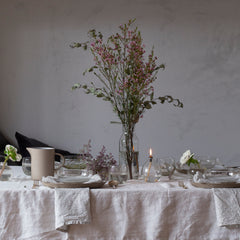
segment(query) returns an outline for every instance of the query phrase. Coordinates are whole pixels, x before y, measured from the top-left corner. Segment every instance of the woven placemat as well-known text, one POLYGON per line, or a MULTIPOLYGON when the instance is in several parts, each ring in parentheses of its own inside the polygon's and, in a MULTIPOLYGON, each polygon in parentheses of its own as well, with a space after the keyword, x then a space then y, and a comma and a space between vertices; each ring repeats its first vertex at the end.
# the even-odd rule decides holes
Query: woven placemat
POLYGON ((198 183, 191 181, 191 183, 194 187, 203 188, 240 188, 240 183, 231 182, 217 183, 198 183))
POLYGON ((80 183, 76 182, 66 183, 61 183, 63 182, 56 183, 42 182, 43 185, 51 188, 99 188, 104 187, 102 186, 106 183, 104 182, 95 182, 89 183, 85 182, 84 184, 84 182, 80 183))

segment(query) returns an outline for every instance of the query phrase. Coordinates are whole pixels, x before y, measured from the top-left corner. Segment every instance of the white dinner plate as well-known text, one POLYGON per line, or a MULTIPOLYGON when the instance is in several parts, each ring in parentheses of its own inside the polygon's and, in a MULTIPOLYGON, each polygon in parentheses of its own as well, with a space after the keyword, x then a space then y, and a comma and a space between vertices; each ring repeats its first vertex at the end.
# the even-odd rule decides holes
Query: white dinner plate
POLYGON ((63 183, 80 183, 87 182, 89 181, 91 177, 87 176, 68 176, 64 177, 60 177, 58 178, 58 182, 63 183))
POLYGON ((207 178, 210 184, 211 183, 215 184, 224 183, 240 183, 240 179, 238 177, 232 176, 208 176, 207 178))

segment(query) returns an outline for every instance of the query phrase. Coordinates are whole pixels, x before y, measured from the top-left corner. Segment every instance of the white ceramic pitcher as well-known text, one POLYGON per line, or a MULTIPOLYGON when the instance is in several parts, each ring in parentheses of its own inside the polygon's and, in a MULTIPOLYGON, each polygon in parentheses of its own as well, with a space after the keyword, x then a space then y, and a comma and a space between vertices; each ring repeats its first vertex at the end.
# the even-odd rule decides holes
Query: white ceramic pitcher
POLYGON ((54 176, 54 172, 59 169, 64 165, 65 161, 63 154, 55 153, 55 149, 50 147, 32 147, 30 148, 26 148, 29 153, 30 153, 31 159, 31 176, 33 181, 34 179, 34 185, 38 185, 40 180, 44 177, 50 176, 54 176), (54 167, 55 163, 55 155, 59 155, 62 159, 62 164, 61 164, 56 168, 54 167))

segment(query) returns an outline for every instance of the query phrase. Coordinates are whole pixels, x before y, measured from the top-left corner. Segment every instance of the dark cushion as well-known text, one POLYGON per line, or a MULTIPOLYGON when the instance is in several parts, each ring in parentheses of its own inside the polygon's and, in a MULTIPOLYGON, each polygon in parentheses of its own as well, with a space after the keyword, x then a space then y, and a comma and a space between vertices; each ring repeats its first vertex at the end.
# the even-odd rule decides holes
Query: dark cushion
MULTIPOLYGON (((16 132, 15 135, 18 145, 19 149, 19 153, 23 156, 21 157, 28 157, 30 156, 29 152, 25 149, 28 147, 52 147, 47 144, 35 139, 27 137, 22 134, 18 132, 16 132)), ((67 151, 60 149, 56 149, 55 147, 55 152, 66 156, 67 155, 71 155, 71 153, 67 151)), ((60 161, 59 160, 60 158, 59 156, 55 156, 56 160, 60 161)))

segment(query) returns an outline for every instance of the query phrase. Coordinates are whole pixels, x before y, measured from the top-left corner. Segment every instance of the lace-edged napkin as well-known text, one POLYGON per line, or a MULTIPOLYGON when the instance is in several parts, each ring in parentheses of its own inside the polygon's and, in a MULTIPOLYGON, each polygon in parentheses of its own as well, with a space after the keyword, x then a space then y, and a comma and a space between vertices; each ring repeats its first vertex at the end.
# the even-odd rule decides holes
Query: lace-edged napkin
POLYGON ((86 224, 91 222, 90 201, 90 197, 89 188, 70 189, 60 188, 56 188, 55 191, 55 224, 56 230, 65 231, 67 231, 68 227, 68 225, 75 224, 86 224))

